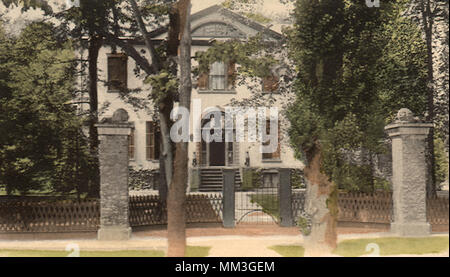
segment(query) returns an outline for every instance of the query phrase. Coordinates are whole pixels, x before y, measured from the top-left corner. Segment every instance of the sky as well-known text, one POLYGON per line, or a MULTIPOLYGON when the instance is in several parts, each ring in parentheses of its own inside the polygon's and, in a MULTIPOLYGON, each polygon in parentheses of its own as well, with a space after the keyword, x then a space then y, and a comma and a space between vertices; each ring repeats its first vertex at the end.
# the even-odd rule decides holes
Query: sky
MULTIPOLYGON (((30 10, 23 14, 20 12, 20 8, 17 8, 6 11, 5 7, 0 2, 0 16, 1 16, 11 23, 4 27, 6 28, 8 33, 16 33, 31 20, 42 18, 43 14, 41 10, 30 10)), ((282 19, 286 19, 289 15, 289 8, 279 2, 279 0, 262 0, 262 5, 254 6, 254 12, 259 13, 271 19, 275 19, 273 29, 278 31, 281 29, 281 25, 276 22, 282 19)), ((225 0, 192 0, 192 8, 191 12, 194 13, 216 4, 220 4, 225 0)), ((57 4, 64 4, 69 0, 48 0, 57 4)))

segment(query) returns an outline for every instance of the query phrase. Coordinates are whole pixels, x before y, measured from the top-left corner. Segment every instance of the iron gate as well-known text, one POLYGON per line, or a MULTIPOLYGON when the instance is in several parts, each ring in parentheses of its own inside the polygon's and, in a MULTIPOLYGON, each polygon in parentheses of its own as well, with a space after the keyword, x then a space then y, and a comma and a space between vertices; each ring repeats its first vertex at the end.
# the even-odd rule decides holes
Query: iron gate
POLYGON ((272 186, 266 186, 262 185, 260 186, 246 191, 240 190, 235 193, 236 212, 236 224, 278 224, 280 216, 279 199, 279 190, 278 185, 272 186))
POLYGON ((292 226, 294 222, 293 217, 292 194, 290 175, 290 169, 274 169, 258 171, 254 169, 244 169, 243 175, 245 179, 240 189, 235 192, 235 212, 236 224, 278 224, 282 226, 292 226))

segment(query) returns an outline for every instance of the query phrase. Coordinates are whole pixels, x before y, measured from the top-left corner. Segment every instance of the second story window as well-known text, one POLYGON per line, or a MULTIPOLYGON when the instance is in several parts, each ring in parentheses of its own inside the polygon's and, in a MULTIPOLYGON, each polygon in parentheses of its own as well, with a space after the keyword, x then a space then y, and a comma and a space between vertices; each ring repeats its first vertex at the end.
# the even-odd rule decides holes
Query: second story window
POLYGON ((222 62, 216 62, 211 65, 209 79, 210 77, 210 89, 213 90, 225 90, 226 86, 226 77, 225 64, 222 62))
POLYGON ((147 123, 146 121, 146 159, 149 160, 159 160, 160 154, 160 131, 159 127, 157 123, 152 121, 148 121, 147 123))
POLYGON ((124 54, 108 54, 108 91, 113 92, 122 90, 127 88, 127 56, 124 54))
POLYGON ((199 90, 212 92, 217 91, 233 91, 235 84, 235 65, 233 62, 227 63, 219 61, 211 64, 209 72, 201 74, 198 79, 198 84, 199 90))

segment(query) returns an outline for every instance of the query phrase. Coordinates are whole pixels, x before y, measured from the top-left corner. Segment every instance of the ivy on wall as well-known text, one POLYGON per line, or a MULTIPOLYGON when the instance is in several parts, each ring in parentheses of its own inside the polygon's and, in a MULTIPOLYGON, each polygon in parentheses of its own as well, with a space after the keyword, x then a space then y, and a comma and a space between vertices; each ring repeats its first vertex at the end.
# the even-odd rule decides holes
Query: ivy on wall
POLYGON ((159 183, 159 170, 155 170, 141 169, 137 170, 130 167, 129 170, 129 189, 134 190, 157 189, 158 189, 159 183))

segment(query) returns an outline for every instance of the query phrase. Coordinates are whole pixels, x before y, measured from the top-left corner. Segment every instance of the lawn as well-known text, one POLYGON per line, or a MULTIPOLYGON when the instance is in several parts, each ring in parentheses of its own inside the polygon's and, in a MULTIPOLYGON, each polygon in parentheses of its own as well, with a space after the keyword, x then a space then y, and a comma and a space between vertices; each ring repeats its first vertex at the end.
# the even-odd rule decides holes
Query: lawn
MULTIPOLYGON (((80 257, 164 257, 165 255, 164 251, 158 250, 129 250, 127 251, 80 251, 80 257)), ((33 250, 32 250, 0 250, 0 257, 67 257, 70 252, 62 251, 33 250)), ((186 257, 204 257, 208 256, 210 247, 206 247, 188 246, 186 250, 186 257)))
POLYGON ((279 220, 279 203, 278 196, 275 194, 252 194, 254 195, 250 195, 250 198, 252 203, 256 203, 262 207, 264 212, 271 215, 278 220, 279 220))
POLYGON ((277 246, 272 246, 268 248, 272 250, 273 250, 279 254, 284 257, 303 257, 304 255, 304 249, 302 246, 292 245, 275 245, 277 246))
POLYGON ((369 254, 366 250, 366 246, 371 243, 378 244, 380 251, 380 256, 396 255, 417 254, 415 255, 426 254, 439 253, 443 252, 449 248, 449 236, 445 237, 417 238, 385 238, 363 239, 346 240, 339 243, 337 248, 332 252, 335 254, 346 257, 356 257, 369 254))

